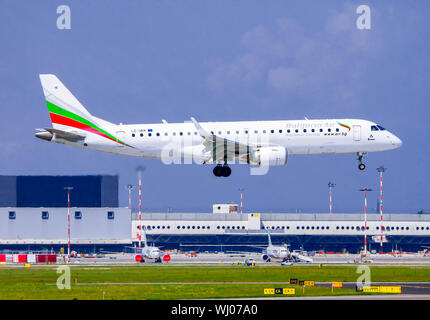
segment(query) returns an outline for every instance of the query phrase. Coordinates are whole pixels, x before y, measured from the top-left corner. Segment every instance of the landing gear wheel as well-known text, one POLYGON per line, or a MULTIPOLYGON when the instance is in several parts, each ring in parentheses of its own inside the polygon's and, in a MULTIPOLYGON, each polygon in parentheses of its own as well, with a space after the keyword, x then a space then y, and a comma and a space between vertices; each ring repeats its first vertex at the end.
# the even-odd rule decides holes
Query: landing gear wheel
POLYGON ((231 170, 227 165, 221 166, 222 165, 217 165, 213 170, 213 174, 217 177, 229 177, 231 174, 231 170))
POLYGON ((360 171, 364 170, 366 167, 364 163, 363 164, 364 156, 366 153, 357 152, 358 159, 357 159, 360 163, 358 167, 360 171))
POLYGON ((223 166, 222 169, 223 169, 222 172, 222 176, 225 177, 229 177, 231 174, 231 168, 227 166, 223 166))
POLYGON ((218 177, 222 176, 222 171, 223 167, 220 165, 217 165, 215 168, 214 166, 213 173, 216 177, 218 177))

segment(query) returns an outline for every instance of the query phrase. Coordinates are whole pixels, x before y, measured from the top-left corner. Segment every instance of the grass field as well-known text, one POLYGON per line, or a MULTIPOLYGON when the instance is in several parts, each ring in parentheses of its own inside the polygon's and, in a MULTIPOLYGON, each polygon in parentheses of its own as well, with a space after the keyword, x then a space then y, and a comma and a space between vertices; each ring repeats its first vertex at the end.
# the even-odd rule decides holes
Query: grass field
MULTIPOLYGON (((70 268, 71 289, 58 290, 56 283, 59 276, 55 267, 43 267, 33 266, 29 268, 4 266, 0 268, 0 299, 133 299, 196 299, 219 298, 262 297, 264 288, 287 287, 294 287, 288 284, 267 284, 254 282, 288 282, 290 278, 297 278, 301 280, 312 280, 316 282, 329 282, 333 281, 348 282, 355 282, 359 276, 356 272, 356 266, 306 266, 278 267, 253 267, 235 266, 231 267, 215 266, 134 266, 82 266, 70 268)), ((424 267, 385 267, 371 266, 371 281, 376 282, 409 281, 425 282, 430 281, 430 268, 424 267)), ((333 295, 331 289, 322 287, 307 287, 304 295, 333 295)), ((334 295, 340 295, 361 294, 349 289, 334 289, 334 295)), ((296 296, 303 295, 302 287, 296 286, 296 296)))

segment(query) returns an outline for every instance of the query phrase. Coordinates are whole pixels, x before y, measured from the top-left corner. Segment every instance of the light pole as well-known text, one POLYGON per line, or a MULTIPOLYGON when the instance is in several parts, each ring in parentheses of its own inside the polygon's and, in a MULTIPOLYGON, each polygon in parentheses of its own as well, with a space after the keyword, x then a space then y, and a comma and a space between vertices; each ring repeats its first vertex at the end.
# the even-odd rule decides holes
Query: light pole
POLYGON ((129 198, 129 209, 131 209, 131 192, 134 187, 133 185, 129 184, 125 186, 126 190, 128 190, 129 198))
POLYGON ((364 230, 364 257, 367 257, 367 192, 372 191, 372 189, 365 187, 359 190, 365 192, 365 200, 364 204, 365 208, 365 213, 364 230))
POLYGON ((139 186, 139 231, 138 235, 139 243, 139 248, 141 248, 141 240, 142 229, 141 210, 141 203, 142 205, 141 196, 142 177, 142 173, 145 169, 144 167, 140 166, 138 166, 136 170, 137 170, 138 174, 139 186))
POLYGON ((73 187, 66 187, 63 189, 67 190, 68 207, 68 211, 67 215, 68 219, 68 262, 70 262, 70 191, 73 190, 73 187))
POLYGON ((332 207, 333 209, 332 203, 333 205, 332 200, 332 188, 334 188, 335 184, 331 182, 328 183, 329 190, 330 202, 329 206, 330 204, 330 216, 332 213, 332 207))
POLYGON ((383 250, 383 172, 387 171, 385 170, 387 169, 383 166, 381 166, 377 168, 377 170, 380 174, 380 201, 379 205, 380 215, 381 224, 380 229, 381 233, 380 242, 380 251, 382 254, 383 250))
POLYGON ((242 215, 243 211, 243 193, 244 189, 242 188, 239 189, 239 190, 241 194, 241 211, 240 211, 242 215))

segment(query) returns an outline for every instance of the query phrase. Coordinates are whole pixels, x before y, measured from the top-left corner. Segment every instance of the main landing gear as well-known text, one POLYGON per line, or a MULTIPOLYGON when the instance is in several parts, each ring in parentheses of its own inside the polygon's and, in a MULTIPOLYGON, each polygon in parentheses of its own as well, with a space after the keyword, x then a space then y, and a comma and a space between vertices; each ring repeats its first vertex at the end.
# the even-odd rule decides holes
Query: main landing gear
POLYGON ((357 152, 358 159, 357 159, 360 163, 358 167, 360 171, 361 170, 364 170, 366 167, 364 163, 363 164, 364 156, 366 153, 357 152))
POLYGON ((213 170, 213 174, 217 177, 227 177, 231 175, 231 170, 229 166, 227 165, 222 165, 218 164, 213 170))

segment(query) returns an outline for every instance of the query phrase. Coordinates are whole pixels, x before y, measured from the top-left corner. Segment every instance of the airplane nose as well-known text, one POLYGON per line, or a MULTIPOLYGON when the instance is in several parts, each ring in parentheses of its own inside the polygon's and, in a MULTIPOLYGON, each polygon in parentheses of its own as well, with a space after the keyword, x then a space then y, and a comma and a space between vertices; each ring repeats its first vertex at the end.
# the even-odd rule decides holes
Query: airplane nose
POLYGON ((392 137, 391 141, 393 145, 397 148, 401 147, 403 143, 402 142, 399 138, 394 135, 392 135, 392 137))

